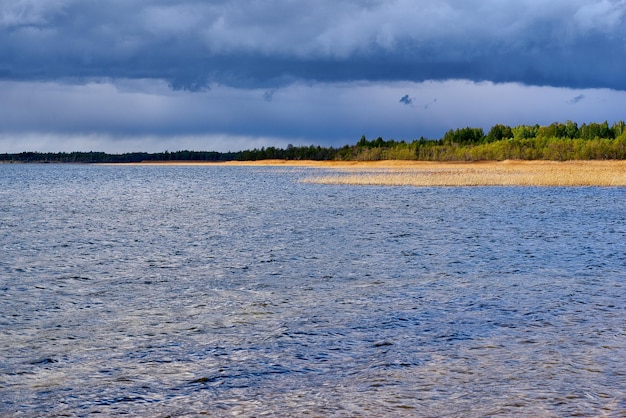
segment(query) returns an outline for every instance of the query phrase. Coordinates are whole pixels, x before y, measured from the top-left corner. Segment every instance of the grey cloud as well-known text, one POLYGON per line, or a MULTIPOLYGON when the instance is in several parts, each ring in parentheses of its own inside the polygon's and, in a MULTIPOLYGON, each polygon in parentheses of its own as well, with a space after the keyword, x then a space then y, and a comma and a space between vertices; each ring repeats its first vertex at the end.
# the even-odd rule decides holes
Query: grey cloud
POLYGON ((405 95, 398 101, 401 103, 405 105, 410 105, 412 104, 414 99, 409 97, 408 93, 407 95, 405 95))
POLYGON ((583 88, 602 87, 626 90, 626 2, 622 0, 522 0, 515 2, 492 0, 399 0, 392 2, 380 0, 270 0, 263 2, 249 0, 215 1, 183 0, 173 3, 163 0, 88 2, 78 0, 0 2, 0 78, 7 80, 63 80, 71 83, 102 78, 163 79, 175 89, 201 91, 215 83, 240 87, 271 89, 300 80, 315 82, 380 81, 409 81, 463 79, 583 88))
POLYGON ((433 100, 427 103, 422 107, 425 109, 431 108, 429 107, 431 106, 437 102, 437 98, 434 98, 433 100))
POLYGON ((575 104, 579 102, 585 98, 585 95, 583 94, 579 94, 571 99, 570 102, 571 104, 575 104))
POLYGON ((626 99, 626 92, 603 89, 578 90, 546 87, 529 87, 516 83, 474 83, 464 80, 417 83, 294 83, 279 90, 269 105, 264 95, 272 90, 234 88, 217 84, 209 92, 196 94, 170 90, 165 82, 149 80, 118 80, 109 82, 69 85, 60 83, 0 81, 0 153, 30 150, 82 150, 175 150, 184 148, 234 150, 262 145, 287 143, 343 146, 356 141, 361 136, 412 140, 421 136, 439 139, 449 128, 476 126, 487 130, 495 124, 544 124, 568 120, 582 121, 621 120, 626 99), (406 91, 414 92, 417 98, 408 106, 398 104, 400 98, 412 99, 406 91), (570 105, 572 98, 584 96, 575 106, 570 105), (218 138, 203 145, 202 138, 218 138))
POLYGON ((268 90, 263 93, 263 99, 267 102, 271 102, 276 91, 275 89, 271 89, 273 90, 268 90))

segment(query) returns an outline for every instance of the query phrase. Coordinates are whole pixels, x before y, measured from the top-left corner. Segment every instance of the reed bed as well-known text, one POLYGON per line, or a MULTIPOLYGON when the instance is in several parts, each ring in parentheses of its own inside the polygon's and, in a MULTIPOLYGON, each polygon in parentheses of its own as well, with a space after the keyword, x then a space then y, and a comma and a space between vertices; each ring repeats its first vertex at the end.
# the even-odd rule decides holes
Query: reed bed
POLYGON ((373 166, 368 168, 361 166, 336 167, 333 173, 308 177, 304 181, 309 183, 367 185, 414 186, 428 187, 433 186, 613 186, 626 186, 626 161, 577 161, 565 162, 543 161, 505 161, 503 162, 457 163, 421 163, 397 164, 384 167, 373 166))
POLYGON ((260 161, 196 162, 188 161, 139 163, 153 165, 220 165, 318 168, 326 170, 314 172, 302 181, 307 183, 332 184, 410 186, 585 186, 626 187, 626 161, 622 160, 553 161, 535 160, 520 160, 465 162, 439 162, 394 160, 380 161, 324 161, 262 160, 260 161))

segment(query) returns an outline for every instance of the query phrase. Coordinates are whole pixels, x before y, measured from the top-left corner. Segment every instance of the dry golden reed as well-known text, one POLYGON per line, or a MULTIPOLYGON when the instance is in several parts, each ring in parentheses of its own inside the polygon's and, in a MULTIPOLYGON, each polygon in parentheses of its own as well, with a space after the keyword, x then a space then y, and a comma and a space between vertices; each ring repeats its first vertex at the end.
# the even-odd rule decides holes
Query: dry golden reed
POLYGON ((402 161, 398 160, 365 162, 357 161, 315 161, 263 160, 259 161, 227 162, 223 163, 185 162, 163 163, 181 165, 225 165, 258 166, 307 167, 327 169, 322 172, 313 174, 303 181, 310 183, 331 184, 414 186, 603 186, 626 187, 626 161, 618 160, 567 161, 563 162, 538 160, 528 161, 517 160, 470 162, 447 162, 402 161))
POLYGON ((304 181, 314 183, 368 185, 427 186, 626 186, 626 161, 572 161, 566 162, 544 161, 504 161, 502 162, 456 163, 412 163, 392 165, 385 167, 352 167, 338 168, 335 173, 310 177, 304 181))

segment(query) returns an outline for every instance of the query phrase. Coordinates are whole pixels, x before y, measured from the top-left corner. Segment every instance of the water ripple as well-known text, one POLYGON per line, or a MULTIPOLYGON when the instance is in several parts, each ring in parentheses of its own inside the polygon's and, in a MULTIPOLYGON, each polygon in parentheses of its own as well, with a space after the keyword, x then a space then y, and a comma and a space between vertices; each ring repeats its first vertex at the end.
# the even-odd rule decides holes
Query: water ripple
POLYGON ((0 415, 43 416, 131 415, 135 416, 260 415, 293 416, 618 416, 626 413, 626 346, 624 274, 626 270, 626 190, 619 188, 405 188, 330 186, 299 183, 309 169, 225 167, 129 167, 2 165, 0 175, 0 415))

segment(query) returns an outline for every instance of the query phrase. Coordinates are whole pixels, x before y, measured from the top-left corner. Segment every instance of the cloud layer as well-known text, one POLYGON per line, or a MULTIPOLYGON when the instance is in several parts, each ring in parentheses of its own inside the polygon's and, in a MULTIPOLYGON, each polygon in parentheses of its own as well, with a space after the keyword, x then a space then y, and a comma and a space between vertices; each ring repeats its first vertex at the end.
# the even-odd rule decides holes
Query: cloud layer
POLYGON ((220 85, 205 93, 174 92, 163 82, 148 80, 118 80, 117 84, 106 82, 69 86, 62 83, 40 82, 0 82, 0 109, 0 152, 18 152, 26 150, 63 151, 105 151, 110 152, 179 150, 184 149, 230 151, 263 146, 309 145, 313 144, 340 146, 354 143, 362 136, 412 140, 421 137, 440 138, 447 129, 469 126, 489 128, 495 124, 544 124, 571 119, 580 123, 623 119, 626 92, 603 89, 580 90, 551 87, 530 87, 515 83, 477 83, 466 80, 378 83, 380 82, 294 84, 275 90, 237 88, 220 85))
POLYGON ((173 3, 160 0, 88 2, 80 0, 16 0, 0 3, 0 77, 6 80, 80 80, 96 78, 163 79, 175 88, 201 90, 215 83, 248 88, 275 88, 300 80, 317 82, 382 81, 412 81, 460 79, 584 88, 626 89, 626 0, 521 0, 514 2, 495 0, 306 0, 295 2, 288 0, 217 0, 213 1, 183 0, 173 3))
POLYGON ((110 0, 101 2, 78 0, 0 0, 0 152, 96 150, 111 152, 193 149, 225 151, 272 145, 342 145, 355 142, 361 135, 410 140, 422 136, 439 139, 447 129, 471 126, 487 128, 497 123, 516 125, 571 120, 582 122, 626 119, 626 0, 264 0, 176 0, 110 0))

